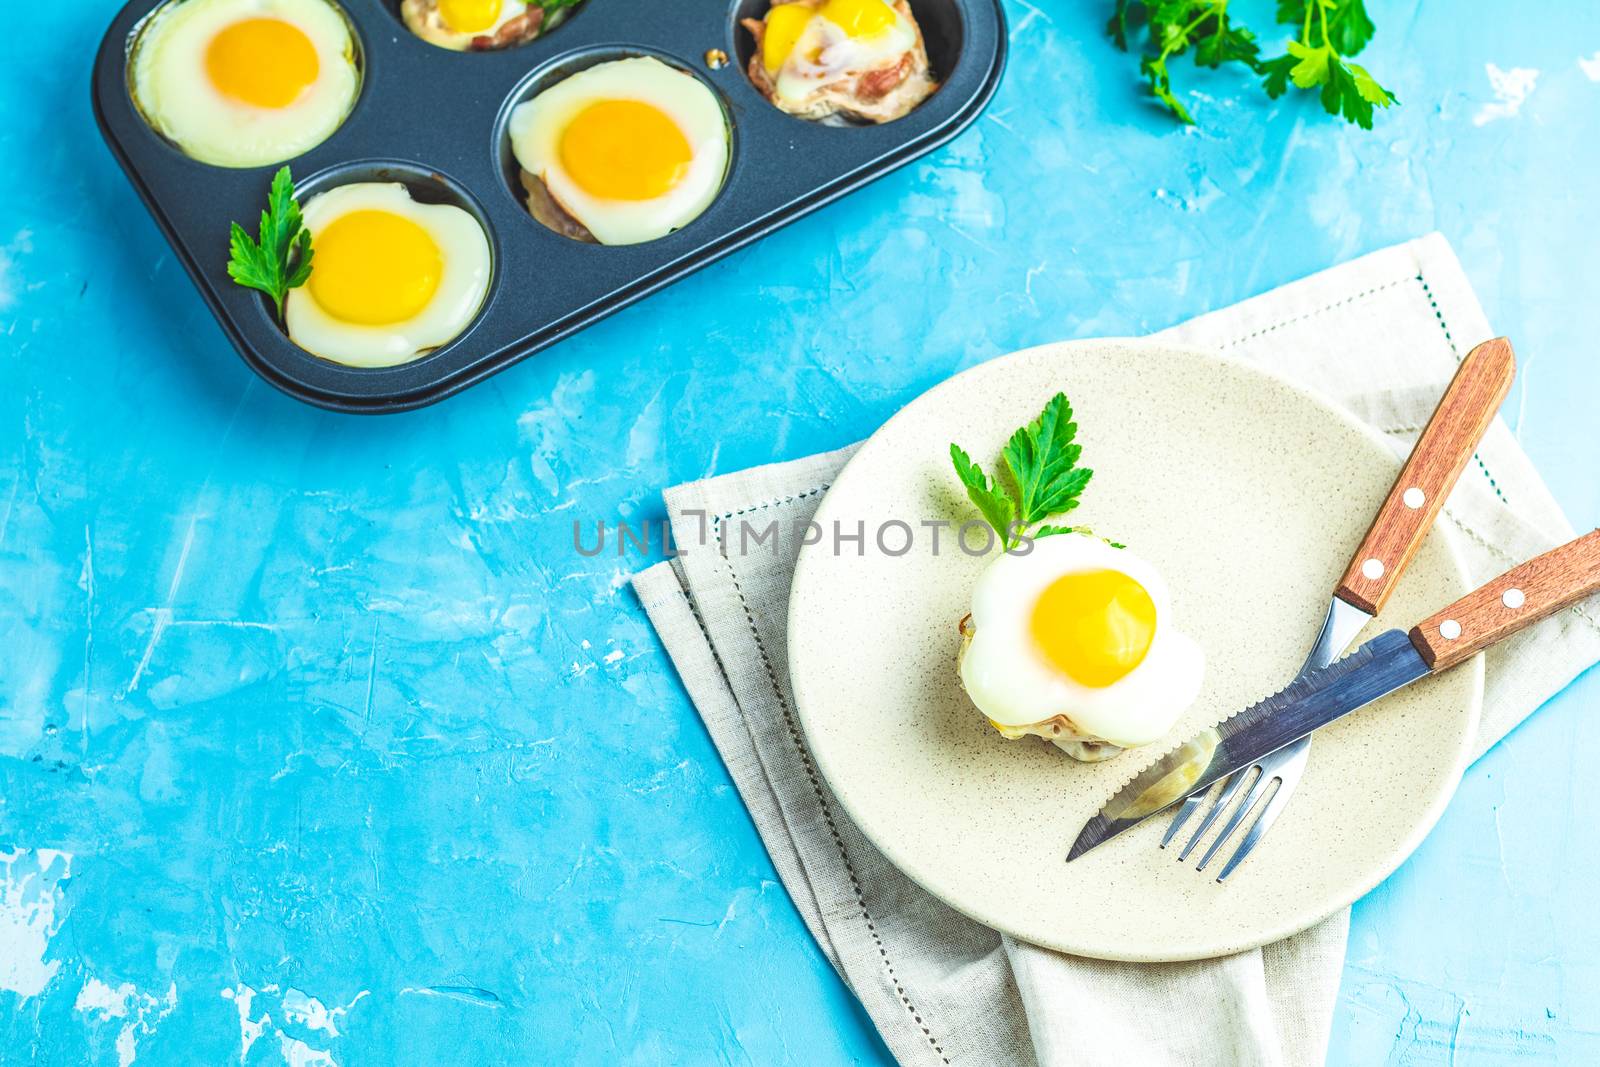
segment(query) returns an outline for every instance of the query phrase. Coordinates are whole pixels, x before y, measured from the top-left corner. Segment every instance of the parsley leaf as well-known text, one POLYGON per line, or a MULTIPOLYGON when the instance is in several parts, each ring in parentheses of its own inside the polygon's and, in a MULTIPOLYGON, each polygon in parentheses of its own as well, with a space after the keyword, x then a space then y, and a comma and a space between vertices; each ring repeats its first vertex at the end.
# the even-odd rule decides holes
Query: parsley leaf
POLYGON ((1224 16, 1218 21, 1216 31, 1196 41, 1195 63, 1200 66, 1215 69, 1227 62, 1241 62, 1253 68, 1257 65, 1259 50, 1254 34, 1247 28, 1230 22, 1224 16))
POLYGON ((1092 535, 1092 531, 1089 527, 1080 525, 1070 526, 1063 526, 1051 524, 1043 524, 1032 531, 1030 536, 1035 539, 1064 534, 1075 534, 1092 535))
MULTIPOLYGON (((1363 0, 1337 0, 1332 3, 1321 2, 1320 6, 1325 9, 1321 14, 1326 20, 1328 41, 1340 55, 1355 56, 1369 43, 1375 32, 1375 26, 1365 8, 1363 0)), ((1308 5, 1318 5, 1320 0, 1279 0, 1277 11, 1277 23, 1303 26, 1307 23, 1308 5)))
POLYGON ((1038 419, 1016 431, 1003 450, 1003 459, 1015 482, 1020 494, 1019 519, 1027 527, 1047 517, 1064 513, 1077 506, 1077 498, 1092 476, 1092 470, 1075 467, 1082 448, 1074 442, 1078 426, 1072 420, 1072 409, 1064 394, 1058 393, 1047 403, 1038 419))
POLYGON ((1261 76, 1268 96, 1275 99, 1295 88, 1318 91, 1324 110, 1370 130, 1376 108, 1387 108, 1399 101, 1363 67, 1349 60, 1371 41, 1376 29, 1363 0, 1277 0, 1276 21, 1300 28, 1298 37, 1287 42, 1287 54, 1263 60, 1254 34, 1227 14, 1228 0, 1117 0, 1107 31, 1119 49, 1141 51, 1140 69, 1153 96, 1186 125, 1194 120, 1173 89, 1168 61, 1192 48, 1195 64, 1213 69, 1237 61, 1261 76), (1145 42, 1137 42, 1139 26, 1145 29, 1145 42))
POLYGON ((976 505, 986 521, 999 535, 1004 546, 1010 549, 1012 534, 1011 530, 1015 512, 1012 500, 1003 489, 985 474, 960 447, 952 443, 950 450, 953 463, 971 501, 976 505))
POLYGON ((280 318, 283 313, 283 303, 288 290, 304 284, 310 275, 312 255, 310 231, 305 228, 299 205, 294 198, 290 169, 285 165, 275 174, 271 184, 267 208, 262 212, 256 241, 236 222, 231 225, 229 275, 239 285, 259 290, 273 299, 280 318))
MULTIPOLYGON (((1078 534, 1088 536, 1095 536, 1091 528, 1083 525, 1069 526, 1061 526, 1046 524, 1038 527, 1031 532, 1030 537, 1035 540, 1049 536, 1063 534, 1078 534)), ((1125 544, 1101 538, 1108 546, 1118 549, 1126 549, 1125 544)))
POLYGON ((1284 94, 1289 89, 1291 73, 1300 61, 1294 55, 1287 54, 1265 62, 1262 66, 1264 77, 1264 86, 1270 98, 1276 99, 1284 94))
MULTIPOLYGON (((1038 418, 1015 432, 1002 451, 1002 460, 1011 478, 1011 493, 995 479, 989 478, 958 445, 951 444, 952 461, 969 497, 1000 537, 1003 547, 1009 551, 1021 542, 1021 535, 1041 520, 1068 512, 1077 506, 1078 498, 1092 477, 1093 471, 1076 465, 1082 448, 1074 441, 1078 427, 1072 420, 1072 409, 1064 394, 1058 393, 1048 402, 1038 418)), ((1033 533, 1035 537, 1070 532, 1083 532, 1082 528, 1045 525, 1033 533)))
POLYGON ((1331 45, 1311 46, 1296 40, 1287 43, 1289 64, 1282 61, 1268 72, 1266 83, 1269 95, 1276 96, 1285 91, 1284 72, 1296 87, 1303 89, 1321 88, 1320 100, 1329 114, 1341 114, 1349 121, 1370 130, 1375 107, 1387 107, 1396 101, 1362 66, 1346 60, 1331 45))

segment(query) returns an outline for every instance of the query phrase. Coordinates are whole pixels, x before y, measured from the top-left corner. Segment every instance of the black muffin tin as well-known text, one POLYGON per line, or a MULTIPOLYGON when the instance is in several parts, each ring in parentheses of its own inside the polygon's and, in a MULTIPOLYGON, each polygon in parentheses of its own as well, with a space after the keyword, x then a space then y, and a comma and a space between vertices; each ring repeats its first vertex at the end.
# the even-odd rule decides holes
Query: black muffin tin
POLYGON ((547 36, 504 52, 454 53, 415 37, 400 20, 397 0, 341 0, 357 41, 363 81, 355 108, 331 138, 290 162, 300 199, 350 181, 402 181, 419 201, 453 203, 474 214, 489 236, 493 263, 488 295, 476 318, 456 340, 412 362, 391 368, 351 368, 315 357, 291 343, 261 295, 233 284, 226 273, 229 222, 237 220, 253 233, 275 168, 226 169, 193 161, 152 130, 134 107, 128 87, 129 48, 140 23, 162 0, 132 0, 112 22, 96 58, 91 96, 105 139, 242 358, 267 381, 305 402, 349 412, 387 412, 423 406, 474 383, 949 140, 976 118, 995 90, 1007 48, 1000 0, 910 0, 942 87, 908 116, 880 126, 829 126, 780 113, 751 86, 745 71, 754 43, 737 19, 764 14, 769 0, 587 0, 547 36), (705 213, 661 240, 610 248, 572 241, 545 228, 527 213, 504 128, 512 107, 569 74, 603 60, 650 54, 703 80, 723 104, 731 132, 730 165, 722 191, 705 213), (708 50, 725 52, 728 64, 713 70, 708 50))

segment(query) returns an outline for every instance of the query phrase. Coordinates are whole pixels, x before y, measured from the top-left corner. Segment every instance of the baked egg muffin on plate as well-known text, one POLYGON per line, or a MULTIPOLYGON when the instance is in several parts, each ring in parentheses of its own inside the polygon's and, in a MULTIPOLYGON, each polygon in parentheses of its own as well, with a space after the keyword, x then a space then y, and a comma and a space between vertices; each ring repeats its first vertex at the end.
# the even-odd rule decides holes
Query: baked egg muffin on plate
POLYGON ((192 158, 217 166, 248 167, 272 164, 297 156, 320 144, 340 126, 354 105, 360 85, 356 46, 346 16, 326 0, 170 0, 151 15, 136 38, 131 63, 130 88, 135 105, 152 127, 192 158))
POLYGON ((971 613, 963 620, 959 675, 968 696, 1001 735, 1013 739, 1031 735, 1047 739, 1076 759, 1092 763, 1163 738, 1200 692, 1205 658, 1198 645, 1174 627, 1166 585, 1150 564, 1087 533, 1069 533, 1035 540, 1025 554, 1001 554, 988 565, 973 589, 971 613))
POLYGON ((906 115, 937 89, 921 32, 907 0, 792 0, 772 5, 762 19, 746 18, 741 23, 753 36, 756 46, 746 71, 754 86, 780 110, 804 119, 883 123, 906 115))
POLYGON ((1095 472, 1079 463, 1082 451, 1070 401, 1058 392, 1034 420, 1013 432, 1001 454, 999 475, 991 479, 957 443, 949 449, 957 477, 1003 551, 989 562, 973 588, 970 612, 960 620, 961 646, 957 664, 963 689, 1003 737, 1041 736, 1080 761, 1097 762, 1164 737, 1200 692, 1205 659, 1198 645, 1173 627, 1167 588, 1155 568, 1119 543, 1095 536, 1087 528, 1051 522, 1076 508, 1095 472))
POLYGON ((698 78, 652 57, 640 56, 599 63, 562 79, 512 110, 507 129, 531 214, 547 227, 573 239, 611 245, 634 244, 662 237, 700 216, 719 193, 728 168, 730 136, 724 110, 713 92, 698 78))

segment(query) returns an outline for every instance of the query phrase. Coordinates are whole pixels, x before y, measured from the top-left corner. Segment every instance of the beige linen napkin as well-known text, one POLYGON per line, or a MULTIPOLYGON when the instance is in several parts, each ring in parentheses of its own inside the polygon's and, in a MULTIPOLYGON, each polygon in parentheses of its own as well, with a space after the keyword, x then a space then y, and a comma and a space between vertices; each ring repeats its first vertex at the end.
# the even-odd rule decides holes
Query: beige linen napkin
MULTIPOLYGON (((786 668, 786 608, 797 538, 779 539, 780 550, 738 551, 720 543, 724 526, 746 516, 790 531, 808 520, 851 448, 675 487, 664 494, 680 556, 636 575, 634 585, 756 824, 780 877, 819 945, 868 1012, 894 1055, 903 1064, 1179 1065, 1314 1064, 1324 1060, 1344 954, 1348 911, 1284 941, 1222 959, 1165 965, 1123 964, 1071 957, 1015 941, 958 914, 926 894, 886 861, 846 818, 811 759, 793 709, 786 668)), ((1447 241, 1432 235, 1346 264, 1160 333, 1161 339, 1218 350, 1260 363, 1333 398, 1388 435, 1398 456, 1407 452, 1463 353, 1493 333, 1447 241)), ((1495 421, 1441 519, 1455 527, 1475 583, 1572 536, 1572 530, 1505 424, 1495 421)), ((1591 599, 1490 650, 1478 755, 1600 656, 1600 605, 1591 599)))

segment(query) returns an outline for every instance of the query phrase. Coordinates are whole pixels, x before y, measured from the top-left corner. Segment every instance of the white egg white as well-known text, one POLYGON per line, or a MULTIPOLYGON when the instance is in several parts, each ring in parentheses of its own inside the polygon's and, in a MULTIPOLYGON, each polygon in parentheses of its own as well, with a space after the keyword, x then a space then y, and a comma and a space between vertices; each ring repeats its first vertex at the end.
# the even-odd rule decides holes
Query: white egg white
POLYGON ((357 98, 360 83, 351 31, 342 13, 325 0, 170 0, 151 16, 137 38, 132 61, 132 94, 140 111, 155 129, 196 160, 220 166, 253 167, 281 162, 306 152, 328 138, 343 122, 357 98), (282 108, 258 108, 229 97, 214 86, 206 71, 206 52, 215 35, 243 19, 277 18, 298 28, 311 41, 318 58, 318 78, 291 104, 282 108))
POLYGON ((285 302, 285 322, 290 338, 301 347, 325 359, 356 367, 383 367, 407 362, 454 339, 464 330, 484 301, 491 274, 491 252, 487 237, 476 219, 458 206, 416 203, 405 186, 398 183, 351 183, 314 196, 304 205, 303 216, 312 237, 314 277, 316 238, 322 229, 350 212, 369 210, 388 212, 407 219, 424 228, 440 251, 444 263, 437 288, 420 313, 402 322, 373 325, 348 322, 332 316, 318 304, 308 285, 290 290, 285 302))
POLYGON ((971 636, 960 663, 961 681, 974 704, 1003 732, 1013 736, 1035 732, 1051 739, 1050 728, 1029 729, 1062 714, 1075 726, 1078 737, 1126 748, 1149 743, 1163 737, 1200 692, 1205 657, 1196 643, 1172 626, 1167 588, 1155 569, 1126 549, 1117 549, 1090 535, 1064 534, 1034 540, 1028 554, 1003 554, 992 561, 979 578, 972 595, 971 636), (1146 589, 1155 605, 1156 619, 1154 638, 1143 660, 1123 678, 1103 688, 1084 686, 1052 665, 1036 647, 1030 633, 1030 620, 1035 605, 1048 586, 1064 574, 1104 569, 1121 572, 1146 589))
POLYGON ((568 77, 514 108, 507 127, 514 154, 521 168, 542 180, 557 203, 604 245, 625 245, 657 239, 697 218, 713 202, 725 178, 729 154, 729 133, 723 109, 712 91, 697 78, 651 57, 632 57, 593 65, 568 77), (574 117, 594 103, 609 100, 635 100, 654 106, 676 123, 690 145, 692 159, 684 177, 663 195, 649 200, 620 200, 597 197, 583 189, 563 168, 560 151, 563 133, 574 117))

